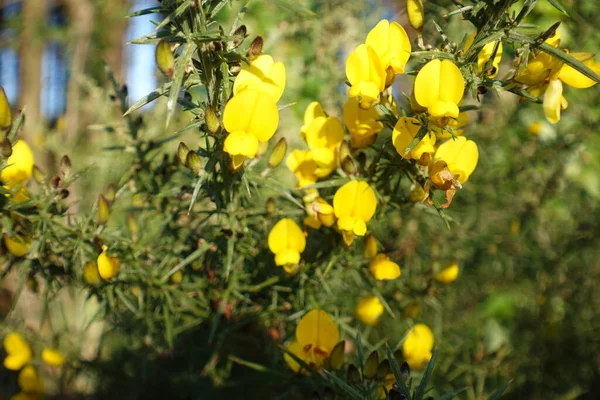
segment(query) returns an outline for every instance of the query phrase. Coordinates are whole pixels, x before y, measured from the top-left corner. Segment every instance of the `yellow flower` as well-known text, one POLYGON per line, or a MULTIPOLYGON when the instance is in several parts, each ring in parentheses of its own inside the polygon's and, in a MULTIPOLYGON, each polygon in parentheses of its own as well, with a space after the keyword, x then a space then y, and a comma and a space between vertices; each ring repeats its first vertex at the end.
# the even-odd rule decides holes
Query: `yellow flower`
POLYGON ((351 85, 349 93, 349 97, 358 97, 360 108, 367 109, 378 103, 380 93, 385 89, 386 73, 374 49, 367 45, 361 43, 349 56, 346 63, 346 74, 351 85))
MULTIPOLYGON (((565 64, 560 68, 558 78, 564 83, 574 88, 588 88, 594 86, 597 82, 589 78, 568 65, 565 64)), ((588 67, 597 74, 600 74, 600 63, 599 63, 592 59, 593 55, 588 53, 570 53, 570 55, 588 67)))
POLYGON ((120 269, 120 260, 116 257, 109 257, 107 253, 108 246, 103 246, 103 252, 98 256, 97 261, 99 275, 105 280, 111 279, 113 277, 117 275, 120 269))
POLYGON ((306 131, 306 141, 310 149, 310 155, 312 159, 318 165, 314 173, 319 177, 325 177, 332 173, 338 166, 338 161, 336 156, 337 150, 343 139, 343 127, 340 121, 334 117, 316 117, 311 123, 306 131))
POLYGON ((65 360, 63 355, 58 349, 52 348, 45 348, 42 352, 41 356, 44 363, 50 366, 59 366, 63 365, 65 360))
POLYGON ((15 201, 24 201, 28 199, 24 186, 32 175, 34 164, 34 158, 32 150, 26 142, 22 140, 17 140, 12 147, 12 155, 7 159, 5 168, 0 171, 0 179, 3 183, 5 188, 9 190, 16 188, 14 187, 21 188, 15 195, 15 201))
POLYGON ((304 224, 313 228, 314 229, 319 229, 323 225, 330 227, 334 225, 336 221, 333 208, 327 201, 320 197, 319 197, 306 203, 306 208, 308 215, 304 220, 304 224))
POLYGON ((21 257, 25 256, 28 252, 31 245, 31 240, 25 236, 15 235, 11 237, 7 234, 3 235, 5 245, 7 249, 10 253, 16 257, 21 257))
POLYGON ((459 69, 452 61, 444 59, 444 60, 435 59, 430 61, 419 71, 415 80, 414 88, 415 98, 419 105, 428 109, 429 114, 434 117, 448 117, 457 118, 459 114, 459 109, 458 105, 463 97, 464 89, 464 79, 459 69))
POLYGON ((370 261, 369 269, 374 278, 378 280, 390 280, 397 279, 401 274, 399 265, 389 259, 385 254, 379 253, 370 261))
POLYGON ((366 182, 362 181, 350 181, 339 188, 336 192, 334 197, 333 204, 335 215, 338 219, 337 226, 343 232, 346 243, 351 242, 354 236, 364 236, 367 231, 366 223, 372 218, 376 210, 377 200, 374 192, 366 182))
POLYGON ((276 103, 281 97, 285 88, 286 82, 286 73, 284 64, 280 62, 274 62, 273 58, 267 54, 262 54, 241 69, 234 82, 233 90, 234 96, 247 89, 254 89, 269 94, 276 103))
POLYGON ((306 133, 313 120, 318 117, 325 117, 327 116, 324 111, 320 103, 315 101, 309 104, 306 109, 304 114, 303 125, 301 128, 301 136, 306 142, 306 133))
POLYGON ((100 284, 102 280, 99 273, 97 264, 93 261, 89 261, 84 265, 83 272, 83 278, 85 282, 92 286, 100 284))
MULTIPOLYGON (((469 121, 469 115, 465 112, 460 112, 457 119, 449 119, 445 125, 446 126, 452 128, 453 136, 459 136, 463 135, 465 131, 462 128, 466 126, 469 121)), ((434 125, 433 131, 434 131, 438 139, 447 139, 452 138, 452 134, 447 130, 443 129, 443 127, 437 127, 435 123, 439 121, 432 121, 435 122, 429 126, 434 125)))
POLYGON ((358 98, 354 97, 347 100, 343 107, 343 120, 350 134, 352 147, 358 149, 367 147, 375 142, 377 133, 383 129, 383 124, 378 121, 379 114, 375 108, 370 108, 366 110, 362 109, 359 105, 358 98))
POLYGON ((431 358, 434 341, 433 333, 429 327, 423 324, 416 324, 409 332, 407 337, 403 344, 403 353, 406 361, 412 369, 423 369, 427 364, 431 358))
MULTIPOLYGON (((424 136, 421 140, 410 152, 406 153, 406 151, 410 144, 417 135, 421 127, 421 123, 416 118, 400 117, 393 130, 392 141, 398 153, 405 159, 412 159, 420 161, 425 154, 432 155, 435 151, 436 135, 431 132, 424 136)), ((431 158, 427 156, 424 160, 425 163, 431 158)))
POLYGON ((315 184, 318 178, 316 174, 316 171, 318 167, 317 163, 313 159, 309 150, 293 150, 287 158, 286 161, 286 165, 291 172, 293 172, 298 180, 297 186, 300 187, 315 184))
POLYGON ((409 38, 406 32, 402 26, 396 22, 389 23, 388 20, 383 19, 368 33, 365 44, 373 49, 379 58, 382 67, 385 71, 390 66, 395 74, 402 74, 411 52, 411 46, 409 38))
POLYGON ((301 229, 292 219, 284 218, 276 223, 268 235, 268 245, 271 252, 275 254, 275 264, 278 266, 295 265, 300 262, 300 254, 304 251, 306 244, 304 233, 301 229))
MULTIPOLYGON (((477 74, 481 74, 485 66, 490 59, 492 57, 496 42, 489 42, 481 49, 478 55, 477 66, 478 64, 477 74)), ((499 41, 497 50, 493 60, 492 61, 492 65, 493 69, 489 75, 490 78, 494 78, 498 72, 499 64, 502 58, 503 46, 501 41, 499 41)), ((465 53, 473 44, 477 32, 473 32, 467 39, 464 46, 465 53)))
POLYGON ((257 90, 247 89, 230 99, 226 104, 223 117, 223 124, 229 134, 225 140, 223 150, 232 156, 234 167, 239 169, 246 157, 254 158, 258 151, 260 143, 266 142, 275 134, 279 121, 279 114, 275 102, 271 96, 257 90))
POLYGON ((32 360, 32 351, 29 345, 19 333, 13 332, 7 335, 4 339, 4 348, 7 354, 6 358, 4 360, 4 366, 10 370, 19 370, 32 360))
MULTIPOLYGON (((339 331, 333 319, 324 310, 312 310, 305 314, 297 326, 295 335, 296 339, 287 346, 287 350, 292 353, 307 364, 312 371, 322 368, 339 339, 339 331)), ((299 372, 301 369, 301 365, 286 353, 284 356, 285 361, 294 372, 299 372)))
POLYGON ((543 108, 545 116, 550 123, 555 124, 559 122, 560 118, 561 109, 566 109, 567 105, 566 100, 562 95, 563 87, 561 80, 557 79, 554 79, 549 81, 544 91, 543 102, 543 108))
POLYGON ((379 319, 382 314, 384 310, 383 305, 380 300, 377 296, 370 296, 361 299, 357 305, 355 311, 356 315, 360 322, 366 325, 374 326, 378 323, 379 319))
POLYGON ((363 256, 367 259, 371 259, 377 255, 378 253, 378 245, 375 236, 371 233, 366 236, 364 243, 363 254, 363 256))
POLYGON ((454 139, 450 139, 440 145, 435 154, 435 158, 446 162, 448 168, 456 180, 462 184, 466 182, 474 170, 478 162, 478 149, 476 143, 471 140, 467 140, 465 137, 461 136, 454 139))
POLYGON ((9 128, 12 122, 12 114, 10 106, 3 87, 0 86, 0 130, 5 130, 9 128))
POLYGON ((29 394, 42 394, 44 389, 43 382, 36 369, 31 365, 26 365, 20 372, 18 376, 18 383, 20 388, 22 392, 29 394))
POLYGON ((420 34, 423 25, 424 19, 424 9, 423 5, 422 0, 407 0, 406 5, 407 12, 410 25, 420 34))
POLYGON ((436 274, 435 279, 439 282, 447 285, 453 283, 457 279, 459 272, 459 267, 457 263, 453 262, 447 266, 447 267, 440 271, 436 274))

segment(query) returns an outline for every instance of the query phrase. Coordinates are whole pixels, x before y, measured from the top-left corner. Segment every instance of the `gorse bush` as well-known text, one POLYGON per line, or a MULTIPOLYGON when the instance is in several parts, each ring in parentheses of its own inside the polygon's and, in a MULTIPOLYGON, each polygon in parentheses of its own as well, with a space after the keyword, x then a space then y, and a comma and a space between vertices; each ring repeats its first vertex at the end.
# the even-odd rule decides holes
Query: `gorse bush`
MULTIPOLYGON (((562 84, 583 90, 599 82, 600 64, 588 53, 562 48, 557 24, 541 28, 524 23, 538 1, 484 0, 457 7, 445 17, 466 20, 474 26, 457 37, 449 36, 420 0, 407 0, 408 26, 384 19, 375 24, 357 47, 333 64, 345 69, 346 82, 337 82, 346 99, 339 109, 324 107, 314 98, 305 109, 302 126, 286 127, 298 136, 276 138, 276 132, 296 103, 285 104, 286 62, 263 52, 264 40, 242 23, 251 9, 245 6, 227 22, 223 15, 230 1, 163 0, 160 6, 136 12, 132 17, 159 12, 165 16, 152 33, 133 42, 156 45, 156 63, 165 83, 132 105, 125 88, 109 71, 110 100, 124 118, 118 127, 106 125, 113 155, 127 160, 120 174, 89 208, 79 200, 92 197, 77 186, 90 172, 63 156, 54 175, 36 167, 32 150, 22 137, 24 113, 14 114, 0 91, 0 128, 4 132, 2 146, 2 275, 17 271, 16 298, 23 290, 38 291, 41 304, 38 330, 27 329, 17 316, 4 335, 6 381, 15 400, 63 393, 155 397, 178 392, 177 398, 205 398, 204 376, 216 387, 226 387, 224 396, 243 395, 256 397, 395 399, 453 398, 464 389, 431 387, 432 373, 439 339, 418 312, 424 301, 445 308, 436 298, 460 277, 460 263, 449 257, 426 272, 406 274, 387 236, 398 230, 398 216, 418 208, 450 229, 456 222, 451 213, 475 175, 489 173, 478 163, 483 156, 492 157, 494 149, 483 149, 469 137, 471 114, 496 106, 486 94, 518 96, 522 102, 539 103, 549 123, 557 124, 568 105, 562 84), (57 325, 52 306, 65 292, 82 294, 82 323, 57 325), (141 108, 164 97, 167 102, 160 129, 151 130, 137 114, 141 108), (251 382, 264 382, 256 393, 238 392, 233 381, 242 367, 251 382), (102 333, 91 339, 88 331, 100 324, 102 333), (141 378, 161 376, 144 389, 141 378), (185 119, 185 126, 175 129, 173 121, 185 119), (289 170, 296 182, 281 177, 289 170)), ((508 381, 484 389, 490 399, 500 397, 508 381)), ((285 2, 300 14, 311 12, 285 2)))

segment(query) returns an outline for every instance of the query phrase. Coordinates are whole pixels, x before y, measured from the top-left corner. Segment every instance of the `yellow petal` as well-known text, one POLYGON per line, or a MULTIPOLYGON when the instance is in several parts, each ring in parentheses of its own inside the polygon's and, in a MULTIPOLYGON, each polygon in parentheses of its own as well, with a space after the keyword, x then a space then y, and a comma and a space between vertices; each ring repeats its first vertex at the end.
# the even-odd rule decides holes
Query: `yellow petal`
POLYGON ((242 131, 234 131, 227 136, 224 143, 223 150, 232 156, 239 155, 250 158, 254 158, 258 150, 259 144, 256 136, 242 131))
MULTIPOLYGON (((588 88, 594 86, 597 82, 589 78, 566 64, 564 64, 559 71, 559 79, 566 84, 575 88, 588 88)), ((600 74, 600 63, 599 63, 592 59, 587 59, 589 60, 582 62, 588 67, 597 74, 600 74)), ((581 61, 581 58, 588 56, 586 53, 570 53, 570 55, 581 61)))
POLYGON ((322 310, 312 310, 303 316, 296 329, 296 339, 303 348, 311 344, 313 348, 319 348, 329 353, 339 340, 339 331, 335 323, 328 313, 322 310))
POLYGON ((406 7, 410 25, 417 31, 421 32, 424 20, 424 9, 423 5, 422 0, 407 0, 406 7))
POLYGON ((543 97, 543 105, 544 113, 547 119, 550 123, 555 124, 560 120, 561 103, 562 95, 562 83, 558 78, 549 82, 543 97))
POLYGON ((269 233, 268 240, 269 249, 276 255, 276 265, 283 265, 288 263, 295 264, 299 262, 300 253, 304 251, 306 244, 304 233, 301 229, 292 219, 284 218, 276 223, 269 233))
POLYGON ((25 341, 21 335, 15 332, 10 332, 5 338, 3 343, 7 356, 4 361, 4 366, 10 370, 19 370, 28 363, 29 363, 32 358, 32 352, 29 344, 25 341))
POLYGON ((349 93, 350 97, 359 97, 359 103, 361 107, 366 109, 377 103, 380 94, 385 88, 386 73, 375 51, 369 45, 361 44, 350 54, 346 63, 346 74, 351 85, 349 93))
POLYGON ((427 108, 430 114, 435 117, 450 117, 457 118, 459 113, 458 105, 462 98, 464 91, 464 79, 458 67, 451 60, 444 60, 434 59, 427 63, 419 72, 415 80, 415 85, 414 89, 416 101, 422 106, 427 108))
POLYGON ((34 163, 34 158, 32 150, 26 142, 22 140, 17 140, 12 147, 12 154, 6 161, 6 167, 0 171, 0 178, 6 185, 9 189, 28 180, 32 175, 34 163))
MULTIPOLYGON (((492 57, 496 42, 489 42, 481 49, 478 55, 478 68, 477 73, 480 74, 483 72, 483 69, 488 61, 492 57)), ((499 63, 500 63, 502 56, 503 49, 502 42, 499 42, 497 50, 494 58, 491 65, 497 69, 488 77, 492 78, 496 76, 498 72, 499 63)), ((464 51, 467 51, 472 45, 477 32, 473 32, 467 39, 464 47, 464 51)))
POLYGON ((306 133, 313 120, 319 117, 327 117, 320 103, 315 101, 309 104, 306 109, 304 115, 304 124, 301 128, 301 134, 302 138, 306 141, 306 133))
POLYGON ((405 117, 400 117, 395 126, 392 135, 392 141, 398 153, 404 158, 410 159, 411 157, 410 153, 406 154, 406 150, 421 128, 421 124, 419 120, 415 118, 405 117))
POLYGON ((396 22, 389 23, 385 18, 379 22, 369 33, 366 39, 365 44, 373 49, 379 58, 382 70, 385 70, 391 66, 395 74, 403 74, 405 66, 410 56, 411 46, 409 38, 406 32, 402 26, 396 22))
POLYGON ((41 356, 45 364, 52 366, 60 366, 64 364, 64 357, 61 352, 57 349, 53 348, 45 348, 42 352, 41 356))
POLYGON ((114 257, 109 257, 107 254, 107 248, 105 245, 102 252, 97 259, 98 271, 103 280, 107 280, 117 275, 120 269, 120 262, 118 258, 114 257))
POLYGON ((439 282, 443 284, 450 284, 456 280, 459 273, 459 269, 458 264, 454 262, 449 265, 445 268, 436 274, 435 279, 439 282))
POLYGON ((357 305, 355 312, 357 317, 359 321, 366 325, 373 326, 377 324, 384 310, 383 305, 380 300, 377 296, 369 296, 361 299, 357 305))
POLYGON ((406 339, 403 344, 403 352, 404 356, 411 367, 411 368, 420 369, 424 368, 431 357, 431 351, 433 347, 434 341, 433 333, 429 327, 423 324, 416 324, 409 332, 406 339))
POLYGON ((266 142, 273 136, 277 128, 279 121, 279 113, 275 102, 271 96, 262 92, 253 89, 249 89, 241 92, 230 99, 226 104, 223 117, 223 123, 226 130, 231 133, 241 131, 253 135, 261 142, 266 142))
POLYGON ((7 249, 10 253, 16 257, 21 257, 25 256, 28 252, 31 245, 31 240, 25 237, 19 235, 15 235, 11 237, 7 234, 3 235, 5 245, 7 249))
POLYGON ((335 149, 342 142, 344 133, 342 124, 336 117, 317 117, 311 123, 306 132, 306 141, 310 149, 323 148, 335 149))
MULTIPOLYGON (((287 347, 287 351, 293 354, 299 358, 299 359, 304 360, 305 354, 303 350, 303 346, 297 341, 292 341, 287 347)), ((284 353, 284 359, 292 371, 299 372, 301 368, 301 365, 287 353, 284 353)))
POLYGON ((369 269, 374 278, 378 280, 390 280, 397 279, 401 275, 401 271, 399 265, 393 262, 384 254, 377 254, 373 259, 369 265, 369 269))
POLYGON ((20 388, 23 392, 30 393, 43 393, 43 383, 36 369, 31 365, 26 365, 20 372, 18 376, 18 383, 20 388))
POLYGON ((447 163, 447 167, 460 183, 465 183, 474 170, 478 162, 478 149, 476 144, 474 141, 468 140, 465 137, 461 136, 454 139, 449 139, 438 147, 434 157, 447 163))
MULTIPOLYGON (((377 200, 374 192, 366 182, 362 181, 350 181, 338 189, 334 197, 333 205, 335 214, 338 219, 345 217, 360 219, 365 223, 369 221, 375 213, 377 204, 377 200)), ((341 227, 341 221, 338 222, 339 229, 348 230, 341 227)))
POLYGON ((366 259, 370 259, 376 256, 377 255, 378 247, 377 241, 374 235, 373 234, 369 234, 365 239, 364 244, 363 255, 366 259))
POLYGON ((281 97, 285 88, 286 80, 286 72, 283 63, 279 62, 275 62, 271 56, 267 54, 262 54, 242 68, 235 80, 233 89, 234 95, 248 89, 252 89, 264 92, 271 96, 276 103, 281 97))

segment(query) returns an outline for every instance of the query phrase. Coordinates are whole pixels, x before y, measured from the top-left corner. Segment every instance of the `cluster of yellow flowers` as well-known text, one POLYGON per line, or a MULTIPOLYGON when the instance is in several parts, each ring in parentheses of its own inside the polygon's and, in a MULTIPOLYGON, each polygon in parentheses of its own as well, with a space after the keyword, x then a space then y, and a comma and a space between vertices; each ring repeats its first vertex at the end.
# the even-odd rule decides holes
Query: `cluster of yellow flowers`
MULTIPOLYGON (((42 378, 37 368, 31 364, 33 357, 33 352, 28 342, 18 332, 10 332, 4 339, 3 343, 6 356, 3 363, 5 368, 14 371, 19 371, 17 382, 21 391, 11 397, 11 400, 34 400, 43 397, 44 391, 44 386, 42 378)), ((65 361, 64 357, 58 349, 52 348, 46 348, 41 352, 41 357, 44 364, 51 368, 57 368, 63 365, 65 361)))
POLYGON ((254 158, 258 152, 260 143, 266 143, 274 134, 279 124, 279 113, 276 103, 281 97, 285 88, 286 74, 284 65, 280 62, 275 62, 269 54, 261 54, 241 69, 234 82, 233 89, 234 96, 227 102, 223 115, 223 124, 228 133, 222 149, 232 157, 232 166, 234 170, 239 169, 247 158, 254 158))

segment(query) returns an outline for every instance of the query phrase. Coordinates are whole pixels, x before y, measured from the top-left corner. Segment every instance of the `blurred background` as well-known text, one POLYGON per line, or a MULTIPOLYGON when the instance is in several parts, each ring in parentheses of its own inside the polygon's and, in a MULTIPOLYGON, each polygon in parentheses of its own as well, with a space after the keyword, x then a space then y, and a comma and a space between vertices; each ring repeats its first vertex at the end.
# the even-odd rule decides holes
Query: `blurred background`
MULTIPOLYGON (((600 399, 600 134, 600 92, 597 86, 586 90, 566 89, 569 106, 558 126, 546 123, 540 104, 520 103, 516 96, 485 94, 483 109, 471 113, 466 135, 480 145, 479 167, 449 208, 450 227, 423 204, 406 208, 379 220, 374 229, 392 258, 402 266, 402 279, 417 293, 434 271, 456 259, 462 268, 458 281, 453 286, 433 288, 427 296, 413 296, 411 291, 393 293, 395 318, 386 318, 376 330, 364 332, 366 342, 373 344, 392 337, 399 342, 406 330, 405 319, 428 323, 434 331, 439 352, 434 383, 441 392, 467 387, 460 399, 481 399, 512 379, 507 399, 600 399)), ((81 193, 97 193, 115 177, 121 161, 109 161, 114 154, 99 151, 114 141, 103 127, 120 124, 120 113, 109 101, 105 62, 128 88, 130 104, 156 88, 162 79, 154 64, 154 46, 126 44, 154 29, 149 16, 126 19, 128 13, 159 5, 156 0, 0 0, 0 82, 15 110, 26 106, 27 118, 24 135, 40 156, 39 163, 50 170, 62 154, 69 153, 78 166, 93 162, 110 167, 94 172, 82 185, 81 193)), ((381 17, 391 18, 407 26, 403 1, 298 0, 300 1, 252 1, 245 20, 250 36, 265 35, 265 51, 286 64, 288 83, 282 104, 297 103, 283 111, 279 134, 297 145, 305 105, 318 99, 329 114, 339 116, 345 97, 343 65, 348 52, 358 44, 381 17)), ((176 390, 178 399, 205 390, 208 398, 229 398, 235 394, 253 398, 270 398, 269 383, 280 385, 276 393, 286 395, 285 381, 272 383, 275 377, 237 366, 206 373, 209 359, 186 364, 178 359, 138 369, 147 360, 123 350, 122 357, 107 371, 103 394, 120 389, 128 399, 176 390), (167 384, 161 370, 180 375, 167 384), (233 369, 238 380, 227 378, 233 369)), ((563 0, 570 17, 559 12, 546 0, 540 2, 528 22, 542 31, 561 19, 562 46, 574 51, 596 52, 600 47, 600 6, 595 2, 563 0)), ((344 270, 333 271, 331 288, 319 301, 335 303, 345 315, 351 315, 363 285, 347 281, 344 270)), ((426 18, 436 20, 452 40, 458 42, 473 29, 459 17, 442 17, 455 8, 452 1, 426 2, 426 18)), ((163 100, 141 110, 150 135, 162 135, 163 100)), ((395 96, 400 106, 407 105, 403 93, 411 93, 412 75, 396 79, 395 96)), ((499 77, 509 74, 515 49, 506 45, 499 77)), ((242 3, 235 1, 219 17, 229 25, 242 3)), ((425 43, 438 44, 439 37, 431 23, 425 23, 425 43)), ((170 134, 191 119, 182 113, 170 129, 170 134)), ((293 185, 293 175, 280 166, 277 176, 293 185)), ((278 349, 266 354, 284 369, 278 349)), ((195 146, 193 131, 185 139, 191 149, 195 146)), ((81 196, 82 204, 91 204, 96 196, 81 196)), ((168 151, 176 152, 177 139, 168 151)))

